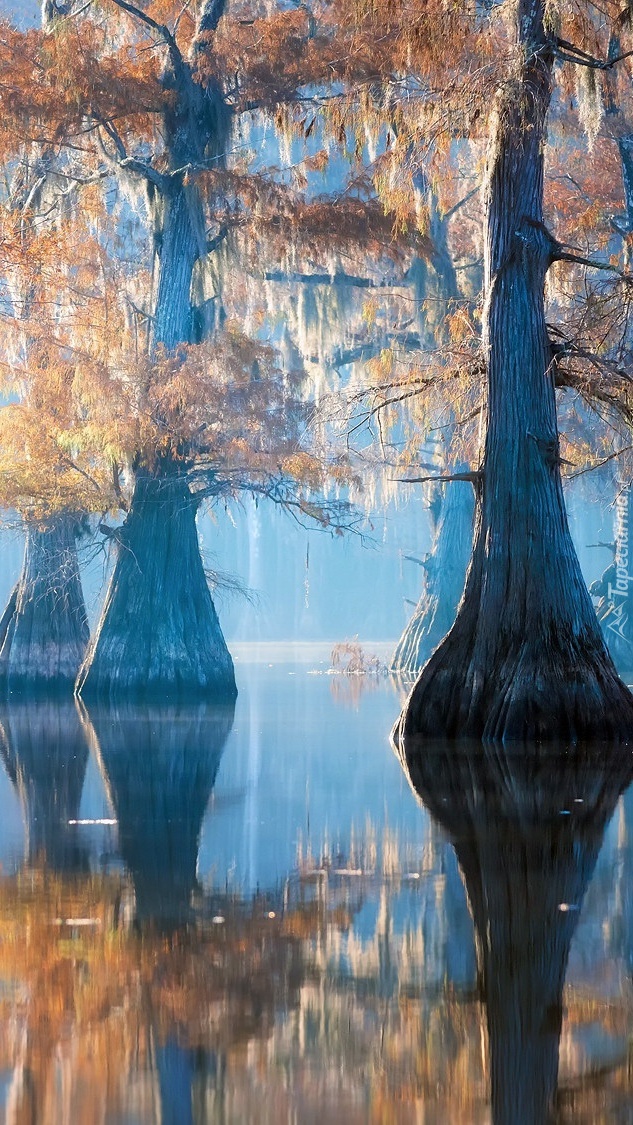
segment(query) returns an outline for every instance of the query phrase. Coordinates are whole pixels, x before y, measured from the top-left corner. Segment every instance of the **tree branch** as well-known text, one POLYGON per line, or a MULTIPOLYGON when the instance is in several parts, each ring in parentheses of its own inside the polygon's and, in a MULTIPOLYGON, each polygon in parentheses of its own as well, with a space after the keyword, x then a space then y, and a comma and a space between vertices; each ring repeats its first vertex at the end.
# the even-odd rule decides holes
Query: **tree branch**
POLYGON ((459 201, 452 207, 444 213, 443 218, 445 222, 449 221, 456 212, 468 202, 474 196, 479 192, 480 188, 479 185, 470 191, 459 201))
POLYGON ((411 561, 419 565, 426 570, 430 569, 429 568, 429 564, 424 560, 411 555, 402 556, 405 561, 411 561))
POLYGON ((264 272, 264 280, 285 283, 340 285, 367 289, 404 288, 411 284, 404 279, 388 280, 376 282, 372 279, 349 274, 342 272, 333 274, 325 272, 304 273, 298 272, 287 273, 281 270, 264 272))
MULTIPOLYGON (((564 480, 571 480, 587 473, 598 469, 627 452, 633 450, 633 445, 629 445, 617 450, 592 465, 586 467, 575 472, 565 476, 564 480)), ((598 545, 608 546, 608 544, 600 544, 598 545)))
POLYGON ((126 0, 110 0, 116 6, 155 31, 160 36, 168 50, 171 62, 175 70, 180 72, 184 66, 184 61, 176 40, 167 26, 159 23, 141 9, 126 0))
POLYGON ((159 172, 150 165, 133 157, 126 157, 118 162, 120 167, 126 169, 150 182, 162 192, 166 192, 169 185, 169 177, 159 172))
POLYGON ((144 162, 128 155, 123 141, 112 121, 104 118, 91 107, 91 116, 97 126, 97 137, 100 149, 106 161, 117 168, 124 169, 151 183, 160 191, 165 193, 169 185, 169 177, 159 172, 144 162), (111 155, 100 133, 101 128, 105 131, 115 146, 116 156, 111 155))
POLYGON ((190 51, 190 58, 193 60, 207 48, 206 38, 215 32, 226 8, 226 0, 204 0, 190 51))
POLYGON ((633 55, 633 49, 606 60, 600 60, 584 51, 568 41, 557 37, 555 41, 555 57, 561 60, 585 67, 604 71, 612 69, 618 63, 625 60, 633 55))
POLYGON ((474 470, 439 476, 433 475, 411 478, 389 478, 397 483, 417 483, 436 482, 441 483, 459 481, 465 481, 477 486, 483 475, 482 470, 474 470))

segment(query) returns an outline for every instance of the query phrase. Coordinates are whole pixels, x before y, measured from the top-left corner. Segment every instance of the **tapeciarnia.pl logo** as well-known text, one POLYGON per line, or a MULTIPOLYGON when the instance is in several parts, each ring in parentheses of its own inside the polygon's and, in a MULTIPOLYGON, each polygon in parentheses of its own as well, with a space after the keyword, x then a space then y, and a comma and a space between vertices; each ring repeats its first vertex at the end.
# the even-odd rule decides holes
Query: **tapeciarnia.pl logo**
POLYGON ((615 585, 609 583, 607 596, 613 607, 611 618, 607 627, 623 639, 627 639, 624 630, 628 620, 628 612, 626 606, 626 601, 629 595, 629 584, 632 579, 629 573, 629 494, 628 489, 622 491, 616 501, 615 539, 616 547, 615 561, 616 571, 616 578, 615 585))

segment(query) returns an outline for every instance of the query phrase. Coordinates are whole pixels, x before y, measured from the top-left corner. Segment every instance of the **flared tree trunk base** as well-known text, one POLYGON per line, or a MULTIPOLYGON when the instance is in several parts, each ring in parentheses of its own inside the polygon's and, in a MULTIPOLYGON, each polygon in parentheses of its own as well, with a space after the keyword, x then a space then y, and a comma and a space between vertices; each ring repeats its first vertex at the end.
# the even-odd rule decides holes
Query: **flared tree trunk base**
POLYGON ((0 693, 10 696, 72 694, 77 673, 85 654, 89 638, 89 629, 79 572, 75 535, 76 518, 68 516, 60 516, 46 526, 27 528, 25 551, 22 572, 0 620, 0 693))
POLYGON ((158 477, 138 476, 128 519, 118 533, 118 555, 99 626, 77 680, 77 692, 86 699, 163 701, 189 699, 233 700, 237 694, 233 663, 223 636, 202 565, 195 516, 195 503, 186 483, 176 475, 158 477))
POLYGON ((468 738, 495 742, 518 741, 633 741, 633 696, 619 679, 597 629, 577 636, 560 629, 548 632, 540 625, 528 623, 512 637, 505 637, 495 620, 478 620, 478 627, 468 634, 468 613, 462 613, 441 646, 433 654, 412 690, 400 722, 400 733, 406 736, 468 738))

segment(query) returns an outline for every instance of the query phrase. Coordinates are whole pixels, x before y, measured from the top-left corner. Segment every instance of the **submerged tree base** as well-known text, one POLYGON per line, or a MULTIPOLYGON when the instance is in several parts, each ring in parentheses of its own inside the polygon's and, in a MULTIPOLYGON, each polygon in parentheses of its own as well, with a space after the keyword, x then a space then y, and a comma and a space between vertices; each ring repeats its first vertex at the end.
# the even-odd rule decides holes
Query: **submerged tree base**
POLYGON ((140 475, 137 480, 131 507, 123 527, 116 532, 118 556, 100 622, 77 682, 77 691, 82 697, 91 698, 160 701, 187 699, 233 700, 237 694, 233 663, 223 636, 202 565, 195 518, 195 501, 185 481, 176 474, 159 476, 140 475))
POLYGON ((491 621, 485 639, 480 635, 468 643, 462 614, 438 650, 431 657, 412 690, 399 723, 398 736, 468 738, 494 742, 533 740, 575 742, 583 740, 633 741, 633 696, 618 676, 597 630, 586 636, 557 636, 555 642, 543 632, 506 643, 491 621))

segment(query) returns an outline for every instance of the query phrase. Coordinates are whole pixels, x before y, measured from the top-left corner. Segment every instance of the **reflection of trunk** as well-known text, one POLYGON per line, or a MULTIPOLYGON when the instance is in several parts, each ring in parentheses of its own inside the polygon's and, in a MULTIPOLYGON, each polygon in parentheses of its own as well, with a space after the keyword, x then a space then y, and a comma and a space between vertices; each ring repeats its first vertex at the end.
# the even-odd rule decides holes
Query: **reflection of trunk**
POLYGON ((10 777, 19 795, 23 808, 26 827, 26 859, 29 865, 44 859, 48 868, 60 871, 85 870, 88 860, 77 839, 77 825, 69 822, 77 820, 88 757, 88 749, 74 701, 63 702, 10 703, 0 709, 2 743, 0 750, 10 777))
POLYGON ((621 791, 633 774, 628 758, 603 746, 588 750, 582 747, 557 756, 527 745, 518 752, 492 752, 479 744, 464 743, 456 753, 454 745, 405 740, 400 752, 414 788, 439 823, 449 832, 463 874, 475 925, 479 972, 487 1020, 493 1125, 541 1125, 549 1119, 556 1089, 563 986, 570 944, 607 821, 621 791))
POLYGON ((415 677, 452 626, 463 590, 466 571, 471 552, 474 499, 472 486, 465 481, 444 486, 439 518, 430 553, 424 561, 425 577, 423 593, 392 657, 391 670, 406 676, 415 677))
POLYGON ((161 1108, 161 1125, 193 1125, 194 1119, 193 1115, 192 1092, 195 1070, 195 1051, 181 1044, 173 1035, 167 1037, 166 1041, 156 1046, 156 1063, 159 1076, 161 1108))
POLYGON ((614 858, 615 882, 613 889, 613 901, 605 927, 608 933, 609 952, 611 957, 622 959, 629 974, 633 974, 633 788, 630 788, 620 802, 617 847, 617 852, 614 858))
POLYGON ((0 622, 0 686, 9 694, 60 691, 71 691, 89 639, 89 630, 79 572, 75 536, 77 519, 67 516, 59 516, 44 527, 28 526, 22 572, 0 622))
POLYGON ((518 59, 516 78, 502 94, 493 122, 486 190, 484 344, 488 373, 488 420, 474 551, 463 597, 454 627, 427 663, 410 697, 403 720, 405 732, 487 739, 623 737, 633 731, 633 698, 618 679, 600 632, 569 532, 560 477, 559 446, 550 346, 544 312, 544 280, 556 249, 543 224, 543 156, 552 67, 551 39, 544 27, 544 2, 520 2, 514 9, 518 59))
POLYGON ((157 477, 139 474, 129 514, 119 534, 118 557, 99 625, 77 683, 82 696, 155 698, 160 699, 198 695, 232 699, 236 693, 233 664, 225 644, 202 565, 195 519, 195 505, 186 483, 176 475, 157 477))
POLYGON ((95 746, 118 823, 119 849, 134 883, 137 923, 154 922, 167 929, 186 921, 190 917, 193 894, 197 888, 196 866, 199 838, 203 817, 215 782, 221 755, 233 721, 233 704, 215 707, 199 704, 189 708, 145 707, 110 710, 100 707, 90 714, 95 746))

